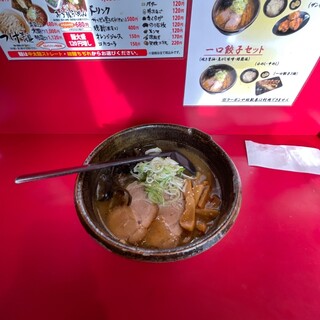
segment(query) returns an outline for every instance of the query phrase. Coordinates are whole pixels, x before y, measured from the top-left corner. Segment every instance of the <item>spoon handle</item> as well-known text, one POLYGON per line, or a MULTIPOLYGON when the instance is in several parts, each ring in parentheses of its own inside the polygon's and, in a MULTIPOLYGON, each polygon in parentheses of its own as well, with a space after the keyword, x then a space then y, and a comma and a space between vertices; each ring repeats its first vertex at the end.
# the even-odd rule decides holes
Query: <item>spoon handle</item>
POLYGON ((143 161, 146 160, 150 160, 153 158, 158 156, 161 157, 169 156, 172 152, 164 152, 162 153, 153 154, 137 157, 130 157, 113 161, 101 163, 94 163, 86 165, 62 169, 48 171, 18 176, 15 180, 16 184, 35 181, 43 179, 57 177, 70 174, 85 172, 116 166, 143 161))

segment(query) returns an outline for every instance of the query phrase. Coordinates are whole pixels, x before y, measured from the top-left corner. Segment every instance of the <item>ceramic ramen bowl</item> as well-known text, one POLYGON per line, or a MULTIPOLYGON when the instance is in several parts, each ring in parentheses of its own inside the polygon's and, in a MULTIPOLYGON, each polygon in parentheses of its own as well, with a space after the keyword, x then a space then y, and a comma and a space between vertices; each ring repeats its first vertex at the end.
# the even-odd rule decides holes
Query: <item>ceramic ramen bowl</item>
POLYGON ((191 160, 197 169, 204 165, 212 174, 215 186, 220 198, 219 213, 209 225, 205 232, 189 242, 179 243, 176 247, 166 248, 154 248, 131 244, 118 238, 108 228, 96 207, 97 201, 97 192, 99 177, 109 175, 110 171, 93 171, 79 174, 76 180, 75 191, 75 205, 80 221, 89 234, 108 250, 125 257, 144 261, 159 262, 177 261, 197 255, 207 250, 219 242, 227 233, 234 223, 240 210, 241 200, 241 181, 237 170, 233 162, 223 149, 213 141, 211 137, 205 133, 196 129, 172 124, 147 124, 129 128, 111 136, 98 145, 89 155, 85 161, 85 164, 95 163, 123 158, 131 152, 148 147, 160 147, 162 151, 177 150, 191 160))

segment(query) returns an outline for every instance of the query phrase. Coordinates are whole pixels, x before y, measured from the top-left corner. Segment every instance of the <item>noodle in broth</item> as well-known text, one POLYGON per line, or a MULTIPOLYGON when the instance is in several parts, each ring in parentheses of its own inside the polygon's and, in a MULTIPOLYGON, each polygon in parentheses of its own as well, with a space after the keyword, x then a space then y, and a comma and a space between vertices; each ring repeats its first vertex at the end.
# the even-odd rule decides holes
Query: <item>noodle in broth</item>
MULTIPOLYGON (((203 159, 192 150, 183 149, 183 153, 193 162, 197 169, 196 176, 191 177, 182 171, 179 179, 183 180, 182 188, 179 187, 179 194, 166 190, 164 200, 157 201, 149 197, 145 181, 139 180, 136 174, 132 174, 134 169, 132 165, 124 170, 121 168, 112 172, 108 171, 101 172, 99 177, 104 176, 103 186, 109 183, 109 195, 93 201, 94 207, 103 224, 115 238, 126 244, 147 248, 160 249, 167 249, 186 244, 206 234, 220 213, 221 201, 221 194, 218 180, 203 159)), ((99 178, 97 187, 101 188, 99 178)))

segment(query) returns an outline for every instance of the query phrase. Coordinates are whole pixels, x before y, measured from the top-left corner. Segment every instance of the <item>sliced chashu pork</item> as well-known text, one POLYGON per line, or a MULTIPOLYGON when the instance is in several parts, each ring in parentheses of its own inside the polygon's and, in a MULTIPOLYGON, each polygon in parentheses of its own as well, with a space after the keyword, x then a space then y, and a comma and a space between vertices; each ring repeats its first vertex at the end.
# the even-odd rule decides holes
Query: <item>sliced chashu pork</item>
POLYGON ((158 206, 152 203, 148 200, 147 195, 144 190, 144 186, 136 181, 127 186, 127 191, 132 195, 132 201, 130 206, 122 206, 116 207, 108 214, 106 222, 108 227, 113 234, 121 240, 135 245, 139 243, 146 235, 149 227, 154 219, 156 218, 158 210, 158 206))
POLYGON ((229 8, 228 8, 218 13, 220 14, 218 14, 215 18, 215 21, 218 26, 223 29, 227 31, 236 31, 241 21, 241 15, 238 14, 229 8))
POLYGON ((166 205, 160 205, 159 208, 158 215, 154 221, 152 222, 148 231, 145 238, 145 245, 161 249, 166 249, 176 247, 178 244, 183 230, 182 229, 179 222, 181 216, 184 210, 184 203, 183 198, 179 200, 174 202, 166 205))

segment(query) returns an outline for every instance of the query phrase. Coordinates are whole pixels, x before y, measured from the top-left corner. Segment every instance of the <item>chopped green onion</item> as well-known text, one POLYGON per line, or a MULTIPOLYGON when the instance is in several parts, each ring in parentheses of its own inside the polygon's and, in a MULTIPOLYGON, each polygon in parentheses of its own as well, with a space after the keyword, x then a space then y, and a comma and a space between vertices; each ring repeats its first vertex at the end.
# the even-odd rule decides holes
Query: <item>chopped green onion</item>
POLYGON ((169 202, 176 201, 181 195, 185 181, 183 173, 184 167, 181 166, 175 161, 169 157, 164 158, 156 157, 150 161, 140 162, 132 169, 132 175, 137 179, 144 184, 149 199, 153 202, 159 204, 165 204, 169 202))

